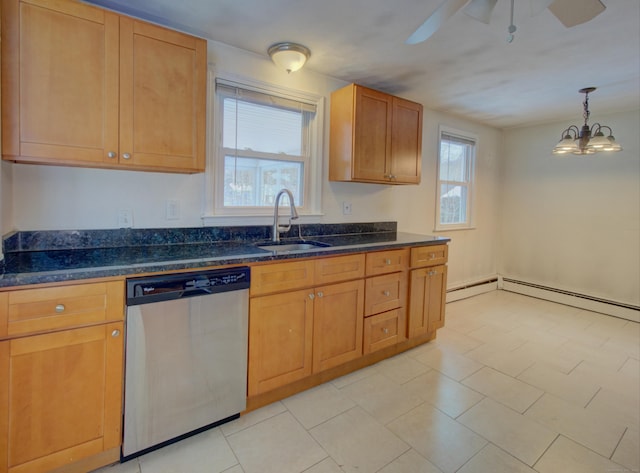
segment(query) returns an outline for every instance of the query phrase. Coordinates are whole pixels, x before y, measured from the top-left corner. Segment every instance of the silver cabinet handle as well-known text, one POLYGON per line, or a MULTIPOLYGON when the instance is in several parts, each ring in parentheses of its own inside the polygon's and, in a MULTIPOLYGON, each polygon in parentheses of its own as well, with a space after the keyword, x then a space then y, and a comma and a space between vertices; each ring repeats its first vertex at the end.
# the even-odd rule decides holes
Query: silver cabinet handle
POLYGON ((111 335, 113 336, 111 337, 115 337, 114 338, 119 336, 120 334, 120 330, 116 329, 114 330, 113 330, 111 335))
POLYGON ((323 297, 323 292, 319 291, 317 294, 318 297, 321 298, 323 297))
POLYGON ((384 334, 388 334, 389 332, 388 328, 383 328, 382 330, 384 334))
POLYGON ((315 297, 315 294, 311 293, 310 295, 309 293, 309 297, 312 301, 315 297))
POLYGON ((428 274, 430 276, 434 276, 438 274, 437 271, 433 270, 435 271, 429 271, 428 274))
POLYGON ((131 158, 131 154, 129 153, 125 153, 122 155, 124 159, 128 159, 127 160, 131 158))
POLYGON ((109 151, 107 154, 107 157, 112 159, 117 157, 117 153, 113 151, 109 151))
POLYGON ((436 254, 434 253, 430 253, 429 255, 429 259, 432 260, 436 258, 436 254))
POLYGON ((55 311, 56 313, 60 313, 64 312, 66 308, 64 304, 59 304, 55 306, 55 311))
POLYGON ((390 295, 390 291, 386 290, 384 292, 383 290, 383 295, 387 297, 391 296, 390 295))
POLYGON ((390 259, 386 259, 385 262, 386 265, 391 265, 392 261, 390 259))

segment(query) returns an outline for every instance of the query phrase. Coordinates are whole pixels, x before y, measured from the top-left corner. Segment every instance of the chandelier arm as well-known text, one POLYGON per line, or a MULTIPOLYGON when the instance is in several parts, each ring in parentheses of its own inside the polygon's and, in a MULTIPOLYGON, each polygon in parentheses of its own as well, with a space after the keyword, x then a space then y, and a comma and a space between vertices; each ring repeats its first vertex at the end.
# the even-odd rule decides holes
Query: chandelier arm
POLYGON ((571 136, 574 140, 578 138, 580 133, 578 127, 574 125, 572 125, 562 131, 561 139, 564 139, 567 135, 571 136), (573 136, 570 135, 570 132, 573 132, 573 136))
MULTIPOLYGON (((593 127, 592 125, 592 129, 593 129, 597 126, 596 132, 600 132, 602 128, 603 129, 607 129, 609 131, 609 135, 612 135, 612 130, 609 126, 598 124, 600 123, 594 123, 593 127)), ((594 132, 593 134, 595 134, 594 132)))

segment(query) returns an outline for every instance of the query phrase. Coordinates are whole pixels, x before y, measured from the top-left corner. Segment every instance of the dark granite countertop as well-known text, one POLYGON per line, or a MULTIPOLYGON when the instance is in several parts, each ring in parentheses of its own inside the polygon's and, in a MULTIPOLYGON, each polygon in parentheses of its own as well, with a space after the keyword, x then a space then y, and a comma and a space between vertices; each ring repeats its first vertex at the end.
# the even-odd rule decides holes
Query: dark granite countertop
MULTIPOLYGON (((214 266, 357 252, 367 250, 447 243, 447 238, 397 232, 395 222, 379 222, 370 224, 343 224, 303 225, 302 238, 330 245, 282 253, 276 253, 258 248, 258 242, 268 243, 269 227, 221 227, 208 229, 114 230, 27 232, 13 234, 4 239, 4 266, 0 278, 0 288, 46 283, 169 271, 182 271, 214 266)), ((294 227, 288 234, 283 235, 283 241, 293 240, 300 241, 298 228, 294 227)))

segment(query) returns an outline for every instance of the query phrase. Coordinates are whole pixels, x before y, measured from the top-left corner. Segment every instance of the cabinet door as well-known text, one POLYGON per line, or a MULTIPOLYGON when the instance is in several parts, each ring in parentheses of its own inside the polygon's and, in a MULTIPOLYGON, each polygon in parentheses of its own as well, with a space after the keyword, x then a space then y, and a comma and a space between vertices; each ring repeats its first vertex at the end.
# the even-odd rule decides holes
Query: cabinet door
POLYGON ((422 105, 396 97, 393 97, 393 112, 390 161, 390 173, 394 181, 404 183, 419 184, 421 177, 422 147, 422 105))
POLYGON ((313 305, 313 293, 311 289, 251 298, 250 303, 248 381, 248 396, 263 393, 303 378, 311 374, 313 325, 314 310, 313 305))
POLYGON ((313 342, 313 371, 318 372, 344 363, 362 356, 364 297, 364 280, 356 280, 317 288, 315 294, 313 342))
POLYGON ((116 461, 121 438, 121 413, 123 358, 123 322, 107 324, 15 339, 0 343, 0 372, 4 381, 0 398, 5 419, 0 422, 0 451, 6 452, 6 458, 0 455, 2 471, 38 472, 48 471, 114 448, 116 461))
POLYGON ((63 164, 98 165, 108 160, 108 151, 118 151, 118 15, 77 2, 40 0, 2 0, 2 114, 3 156, 8 159, 36 162, 53 162, 63 164))
POLYGON ((353 158, 353 178, 357 180, 372 181, 388 181, 389 169, 387 163, 387 159, 391 152, 392 97, 384 93, 361 87, 356 88, 355 106, 353 158))
POLYGON ((206 42, 203 40, 121 16, 120 25, 121 90, 120 98, 120 163, 132 167, 191 172, 203 171, 205 162, 206 64, 206 42))
POLYGON ((444 326, 445 303, 446 291, 446 277, 447 269, 445 265, 419 269, 411 271, 409 310, 408 333, 409 338, 431 332, 444 326))

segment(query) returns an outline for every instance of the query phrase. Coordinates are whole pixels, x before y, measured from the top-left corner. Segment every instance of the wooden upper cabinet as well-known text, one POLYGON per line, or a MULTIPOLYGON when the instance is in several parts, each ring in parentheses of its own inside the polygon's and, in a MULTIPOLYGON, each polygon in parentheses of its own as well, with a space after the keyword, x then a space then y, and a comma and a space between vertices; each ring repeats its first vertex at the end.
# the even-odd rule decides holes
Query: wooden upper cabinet
POLYGON ((118 15, 73 1, 32 1, 2 0, 2 143, 4 159, 35 162, 56 162, 63 164, 101 165, 108 149, 118 150, 118 15))
POLYGON ((421 175, 422 145, 422 108, 420 104, 354 84, 332 92, 331 99, 330 149, 330 180, 398 184, 419 184, 421 175))
POLYGON ((206 76, 206 41, 125 17, 120 18, 120 63, 121 67, 120 98, 120 163, 133 167, 195 172, 204 171, 205 150, 206 76))
POLYGON ((20 162, 95 167, 127 168, 179 172, 200 172, 204 170, 205 153, 206 73, 206 41, 145 23, 72 0, 2 0, 2 159, 20 162))

